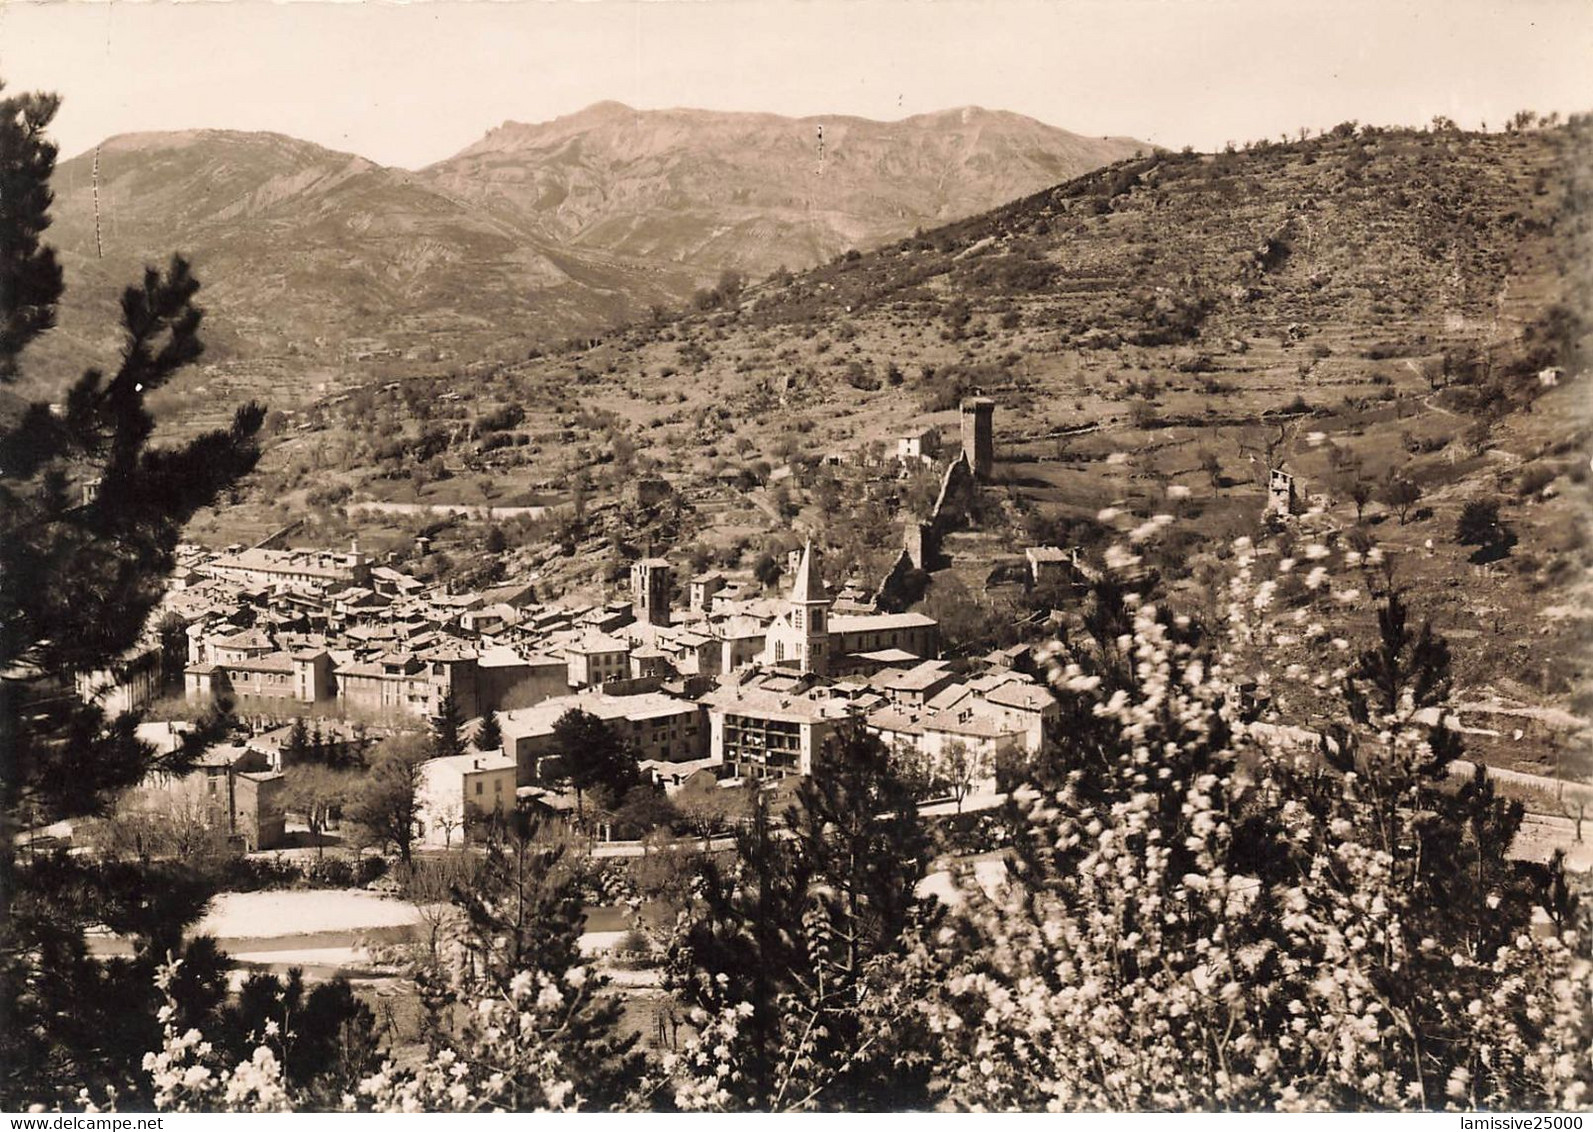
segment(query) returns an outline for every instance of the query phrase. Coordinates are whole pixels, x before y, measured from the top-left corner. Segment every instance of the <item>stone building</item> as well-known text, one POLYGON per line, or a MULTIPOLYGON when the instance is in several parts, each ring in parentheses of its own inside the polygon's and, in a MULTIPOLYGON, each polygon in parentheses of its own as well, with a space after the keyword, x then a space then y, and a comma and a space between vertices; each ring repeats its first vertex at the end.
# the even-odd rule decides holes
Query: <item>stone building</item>
POLYGON ((1295 476, 1279 468, 1269 469, 1268 480, 1268 501, 1265 509, 1267 513, 1286 517, 1296 514, 1298 509, 1298 499, 1295 476))
POLYGON ((975 397, 964 400, 961 405, 961 428, 963 449, 976 479, 981 482, 987 482, 992 476, 994 457, 993 425, 994 401, 984 397, 975 397))
POLYGON ((631 580, 633 611, 636 618, 653 625, 668 626, 670 621, 671 587, 672 583, 670 567, 667 560, 660 558, 644 558, 633 564, 631 570, 631 580))

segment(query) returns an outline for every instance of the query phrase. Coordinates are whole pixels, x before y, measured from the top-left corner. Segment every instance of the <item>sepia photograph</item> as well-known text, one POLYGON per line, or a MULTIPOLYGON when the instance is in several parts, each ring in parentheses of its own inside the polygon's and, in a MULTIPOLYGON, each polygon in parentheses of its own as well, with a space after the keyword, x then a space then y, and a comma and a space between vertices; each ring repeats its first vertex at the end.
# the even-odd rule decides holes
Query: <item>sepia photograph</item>
POLYGON ((468 1113, 1450 1113, 1442 1127, 1577 1130, 1593 1102, 1593 12, 1589 0, 146 0, 0 0, 0 1108, 9 1129, 161 1130, 169 1114, 468 1113))

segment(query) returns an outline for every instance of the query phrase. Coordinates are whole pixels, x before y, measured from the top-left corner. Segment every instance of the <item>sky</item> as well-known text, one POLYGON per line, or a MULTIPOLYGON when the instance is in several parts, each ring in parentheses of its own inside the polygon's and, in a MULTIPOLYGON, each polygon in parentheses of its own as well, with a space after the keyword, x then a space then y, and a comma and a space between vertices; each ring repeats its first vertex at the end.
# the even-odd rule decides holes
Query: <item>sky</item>
POLYGON ((205 127, 275 131, 412 169, 452 155, 504 120, 543 121, 609 98, 639 108, 689 107, 888 119, 966 105, 1014 111, 1078 133, 1125 135, 1159 145, 1202 149, 1352 120, 1379 124, 1421 124, 1442 113, 1465 125, 1499 127, 1515 110, 1593 111, 1593 2, 1578 0, 854 0, 355 0, 188 0, 0 0, 0 76, 10 89, 52 89, 65 99, 53 130, 66 158, 116 133, 205 127))

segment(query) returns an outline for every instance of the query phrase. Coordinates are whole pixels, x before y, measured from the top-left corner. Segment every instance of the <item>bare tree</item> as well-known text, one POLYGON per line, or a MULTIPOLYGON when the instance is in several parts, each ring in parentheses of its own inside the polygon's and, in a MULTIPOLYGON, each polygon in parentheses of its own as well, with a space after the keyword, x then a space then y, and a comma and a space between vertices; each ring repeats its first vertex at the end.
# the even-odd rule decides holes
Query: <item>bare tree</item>
POLYGON ((434 963, 441 961, 444 941, 451 926, 462 921, 462 915, 453 902, 455 891, 469 885, 479 865, 474 857, 462 850, 428 858, 416 864, 406 881, 405 894, 416 908, 423 931, 422 942, 426 959, 434 963))
POLYGON ((466 816, 461 805, 452 802, 448 802, 434 808, 430 814, 432 821, 444 832, 445 850, 451 849, 451 840, 453 831, 465 829, 466 816))
POLYGON ((1235 435, 1234 441, 1239 453, 1255 467, 1258 485, 1265 486, 1269 472, 1279 467, 1282 459, 1291 446, 1299 427, 1298 421, 1282 421, 1277 424, 1275 436, 1271 431, 1264 432, 1259 438, 1251 439, 1242 434, 1235 435))
POLYGON ((961 740, 954 739, 944 743, 931 759, 928 770, 932 783, 945 789, 954 800, 960 815, 964 800, 971 791, 974 782, 987 773, 986 761, 977 748, 961 740))
POLYGON ((348 814, 363 843, 392 849, 406 868, 412 863, 414 845, 419 833, 421 768, 429 753, 429 743, 423 735, 407 734, 388 740, 377 751, 377 761, 365 783, 355 796, 348 814))
POLYGON ((355 789, 354 776, 319 764, 303 763, 290 766, 284 771, 285 785, 283 799, 285 807, 301 814, 315 842, 318 860, 323 856, 324 834, 332 813, 347 802, 355 789))

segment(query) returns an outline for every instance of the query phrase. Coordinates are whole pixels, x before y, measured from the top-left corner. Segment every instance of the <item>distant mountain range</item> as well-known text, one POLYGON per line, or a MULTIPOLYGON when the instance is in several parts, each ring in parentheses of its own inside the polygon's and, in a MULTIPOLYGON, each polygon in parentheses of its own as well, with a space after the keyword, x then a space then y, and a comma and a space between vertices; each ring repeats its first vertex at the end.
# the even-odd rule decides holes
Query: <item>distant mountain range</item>
POLYGON ((536 237, 565 246, 594 249, 665 266, 679 265, 696 278, 730 266, 759 278, 781 266, 803 270, 852 247, 864 248, 966 216, 1131 155, 1145 144, 1126 138, 1087 139, 1015 114, 966 107, 887 123, 847 117, 789 119, 773 115, 686 110, 640 111, 609 101, 545 124, 506 123, 457 155, 420 172, 428 184, 536 237))
POLYGON ((400 170, 281 135, 210 130, 121 135, 58 166, 52 240, 67 266, 69 290, 58 330, 39 346, 32 370, 53 385, 83 366, 114 357, 116 295, 144 266, 179 250, 191 258, 204 285, 210 361, 248 366, 272 360, 293 370, 335 372, 362 364, 431 366, 522 355, 530 343, 595 328, 683 298, 730 267, 756 279, 781 266, 797 269, 977 212, 1145 149, 1131 138, 1088 139, 1017 115, 967 108, 883 123, 845 117, 800 119, 690 110, 644 111, 603 103, 544 124, 506 123, 454 157, 419 171, 400 170), (94 230, 97 159, 99 234, 94 230))

